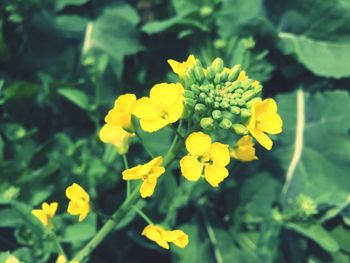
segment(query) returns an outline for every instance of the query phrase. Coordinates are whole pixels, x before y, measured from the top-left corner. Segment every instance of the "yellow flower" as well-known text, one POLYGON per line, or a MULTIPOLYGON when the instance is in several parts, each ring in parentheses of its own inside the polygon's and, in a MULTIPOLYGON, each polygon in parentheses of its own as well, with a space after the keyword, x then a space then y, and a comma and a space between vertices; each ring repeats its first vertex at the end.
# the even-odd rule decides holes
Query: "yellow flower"
POLYGON ((32 214, 39 219, 44 226, 51 227, 52 225, 51 220, 54 216, 56 212, 58 207, 58 203, 57 202, 53 202, 49 204, 47 202, 43 202, 45 203, 42 203, 42 209, 36 209, 32 210, 32 214))
POLYGON ((186 61, 182 62, 180 62, 170 59, 167 61, 171 67, 174 73, 175 73, 182 79, 184 78, 186 73, 187 69, 195 64, 195 56, 193 55, 189 55, 186 61))
POLYGON ((99 137, 102 142, 107 143, 113 144, 116 148, 119 154, 124 154, 128 152, 130 139, 134 136, 134 133, 130 133, 124 130, 122 127, 109 124, 105 124, 101 129, 99 133, 99 137))
POLYGON ((271 139, 263 132, 270 134, 277 134, 282 132, 282 127, 283 123, 281 117, 278 115, 276 102, 272 99, 266 99, 263 101, 257 101, 253 103, 251 111, 252 111, 252 115, 247 126, 250 133, 262 146, 268 150, 272 148, 273 143, 271 139))
MULTIPOLYGON (((67 263, 68 262, 65 256, 63 255, 59 255, 59 256, 56 261, 56 263, 67 263)), ((80 263, 77 261, 69 261, 69 263, 80 263)))
POLYGON ((183 157, 180 161, 180 165, 183 176, 188 180, 192 181, 196 181, 200 178, 202 174, 204 168, 204 176, 208 183, 214 187, 218 187, 219 183, 220 183, 229 175, 228 171, 225 167, 229 164, 230 160, 230 155, 228 145, 223 144, 216 142, 212 143, 210 136, 204 133, 200 132, 195 132, 190 134, 185 143, 189 154, 183 157))
POLYGON ((184 99, 183 94, 183 88, 181 84, 177 83, 175 84, 161 83, 154 85, 150 92, 150 97, 143 97, 138 100, 134 113, 140 120, 141 128, 145 131, 149 132, 153 132, 158 130, 162 128, 171 123, 173 123, 180 119, 182 115, 184 107, 183 102, 184 99))
POLYGON ((241 70, 237 79, 239 81, 244 81, 248 79, 248 77, 245 71, 242 70, 242 72, 241 70))
POLYGON ((146 236, 149 239, 155 242, 160 246, 166 249, 169 249, 169 245, 168 242, 170 242, 181 248, 182 248, 186 247, 189 241, 188 235, 181 230, 166 231, 166 230, 159 226, 151 225, 149 225, 144 228, 142 235, 146 236))
POLYGON ((128 131, 133 131, 133 126, 131 122, 131 115, 136 105, 136 96, 133 94, 125 94, 120 96, 115 100, 114 107, 110 110, 105 118, 105 122, 112 125, 119 126, 128 131))
POLYGON ((236 146, 231 152, 231 156, 234 158, 239 160, 243 162, 248 162, 259 159, 256 157, 255 152, 254 144, 251 137, 248 135, 246 135, 241 138, 240 138, 236 144, 236 146))
POLYGON ((158 178, 165 172, 165 168, 161 166, 162 162, 163 162, 163 158, 159 156, 155 158, 147 163, 143 165, 138 165, 132 168, 123 171, 122 174, 124 180, 138 180, 142 178, 143 182, 141 186, 140 191, 142 198, 144 198, 152 196, 157 183, 158 178))
POLYGON ((11 255, 7 257, 5 263, 20 263, 20 262, 15 256, 11 255))
POLYGON ((79 185, 75 183, 74 183, 66 189, 66 195, 67 197, 70 201, 67 210, 69 214, 74 215, 79 215, 79 222, 80 222, 85 219, 88 214, 90 211, 90 198, 87 192, 79 185))

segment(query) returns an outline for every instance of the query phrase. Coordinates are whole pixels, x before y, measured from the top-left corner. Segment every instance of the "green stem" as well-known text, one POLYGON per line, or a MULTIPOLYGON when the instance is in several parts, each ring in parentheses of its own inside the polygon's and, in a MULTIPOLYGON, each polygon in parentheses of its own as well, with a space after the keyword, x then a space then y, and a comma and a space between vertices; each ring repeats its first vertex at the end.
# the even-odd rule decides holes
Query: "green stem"
POLYGON ((140 197, 139 192, 139 188, 138 186, 131 194, 128 199, 127 198, 111 217, 97 233, 84 247, 74 258, 73 260, 80 262, 88 256, 105 238, 117 225, 124 216, 129 212, 131 207, 135 204, 140 197))
MULTIPOLYGON (((122 157, 124 165, 125 170, 126 169, 130 169, 129 168, 128 162, 126 154, 123 154, 122 157)), ((131 185, 129 180, 126 181, 127 187, 126 197, 127 199, 130 195, 131 191, 131 185)))
POLYGON ((58 250, 60 255, 62 255, 67 258, 66 254, 57 237, 56 233, 54 231, 50 230, 50 233, 54 240, 56 246, 58 250))
POLYGON ((134 210, 149 224, 152 225, 154 225, 153 221, 144 213, 143 213, 141 209, 140 209, 136 206, 135 205, 131 208, 134 210))

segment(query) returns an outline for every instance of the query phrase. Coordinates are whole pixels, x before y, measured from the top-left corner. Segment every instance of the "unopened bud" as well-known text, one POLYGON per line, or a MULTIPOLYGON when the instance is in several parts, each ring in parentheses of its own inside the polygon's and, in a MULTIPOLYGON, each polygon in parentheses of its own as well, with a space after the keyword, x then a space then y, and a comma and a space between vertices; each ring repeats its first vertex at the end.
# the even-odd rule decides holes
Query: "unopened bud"
POLYGON ((215 73, 220 73, 224 68, 224 64, 222 59, 218 58, 216 58, 212 63, 210 67, 214 70, 215 73))
POLYGON ((195 111, 201 114, 203 114, 207 109, 207 107, 203 104, 199 103, 195 105, 195 111))
POLYGON ((230 112, 236 115, 239 115, 240 113, 240 108, 236 106, 231 106, 230 108, 230 112))
POLYGON ((191 91, 195 94, 198 95, 200 92, 199 86, 196 84, 192 84, 190 87, 191 91))
POLYGON ((214 120, 212 118, 208 117, 204 118, 203 117, 200 121, 200 126, 204 129, 212 129, 214 126, 214 120))
POLYGON ((212 98, 208 97, 206 98, 205 99, 205 104, 208 105, 208 106, 213 104, 214 102, 212 98))
POLYGON ((224 129, 228 129, 232 126, 232 122, 228 119, 225 118, 220 122, 219 126, 224 129))
POLYGON ((235 65, 230 71, 228 77, 228 81, 232 81, 231 82, 236 80, 240 70, 240 65, 235 65))
POLYGON ((252 99, 246 103, 246 107, 251 108, 253 104, 253 103, 258 102, 263 100, 259 97, 257 97, 252 99))
POLYGON ((184 93, 184 97, 186 98, 195 99, 195 96, 193 92, 189 90, 185 90, 184 93))
POLYGON ((220 110, 214 110, 212 113, 213 118, 217 120, 217 119, 221 119, 222 118, 222 114, 220 110))
POLYGON ((190 107, 188 108, 193 108, 195 106, 196 102, 195 100, 189 98, 185 98, 184 101, 186 106, 190 107))
POLYGON ((241 124, 234 124, 231 126, 233 131, 237 134, 240 135, 244 135, 248 133, 247 127, 241 124))
POLYGON ((215 72, 213 68, 211 67, 207 67, 206 78, 206 79, 211 80, 213 80, 215 76, 215 72))
POLYGON ((250 118, 251 116, 251 111, 247 109, 241 109, 241 118, 250 118))

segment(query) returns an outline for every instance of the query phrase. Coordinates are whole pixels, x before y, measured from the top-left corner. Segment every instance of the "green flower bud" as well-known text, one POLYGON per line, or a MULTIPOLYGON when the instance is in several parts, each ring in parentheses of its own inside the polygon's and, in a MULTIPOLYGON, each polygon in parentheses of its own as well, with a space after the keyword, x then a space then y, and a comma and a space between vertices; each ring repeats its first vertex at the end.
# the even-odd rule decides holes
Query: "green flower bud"
POLYGON ((222 101, 220 104, 220 107, 225 108, 223 109, 229 108, 230 104, 226 101, 222 101))
POLYGON ((228 129, 232 126, 232 122, 228 119, 225 118, 220 122, 219 127, 220 127, 224 129, 228 129))
POLYGON ((205 77, 204 72, 204 70, 201 63, 198 59, 196 59, 195 64, 193 69, 193 73, 196 79, 200 82, 202 82, 203 81, 205 77))
POLYGON ((208 85, 201 85, 200 88, 201 91, 207 93, 209 92, 209 88, 208 85))
POLYGON ((214 110, 212 113, 213 118, 217 120, 222 118, 222 114, 220 110, 214 110))
POLYGON ((239 107, 240 105, 241 107, 245 105, 245 101, 241 99, 237 98, 236 101, 239 107))
POLYGON ((238 94, 242 94, 244 92, 243 89, 239 88, 235 90, 235 93, 238 94))
POLYGON ((245 104, 247 108, 251 108, 251 107, 253 103, 258 101, 262 101, 263 100, 259 97, 255 97, 257 98, 254 98, 249 101, 245 104))
POLYGON ((192 90, 194 94, 199 95, 200 91, 200 89, 198 85, 197 84, 193 84, 190 86, 191 92, 192 90))
POLYGON ((195 95, 192 91, 188 90, 185 90, 184 93, 184 97, 186 98, 195 99, 195 95))
POLYGON ((238 104, 235 99, 230 99, 229 103, 231 107, 232 106, 237 106, 238 104))
POLYGON ((225 47, 226 45, 226 41, 223 39, 216 39, 214 42, 214 47, 217 49, 221 49, 225 47))
POLYGON ((210 67, 214 70, 215 73, 220 73, 224 68, 224 63, 222 59, 218 58, 216 58, 212 63, 210 67))
POLYGON ((243 100, 248 101, 256 95, 254 91, 253 90, 249 90, 245 92, 244 92, 241 97, 243 100))
POLYGON ((207 95, 203 92, 202 91, 199 95, 199 99, 203 101, 207 98, 207 95))
POLYGON ((230 71, 228 77, 228 81, 235 81, 237 78, 239 74, 241 66, 240 68, 240 65, 235 65, 230 71))
POLYGON ((247 109, 241 109, 241 118, 250 118, 251 115, 251 111, 247 109))
POLYGON ((212 129, 214 126, 214 120, 212 118, 208 117, 204 118, 203 117, 200 121, 200 126, 204 129, 212 129))
POLYGON ((248 133, 247 127, 241 124, 233 124, 231 127, 234 132, 239 135, 244 135, 248 133))
POLYGON ((305 217, 309 217, 310 216, 318 213, 317 206, 317 205, 314 200, 310 197, 303 194, 300 194, 297 199, 297 204, 300 211, 305 217))
POLYGON ((185 79, 184 79, 186 87, 191 87, 192 84, 196 83, 196 81, 192 72, 192 68, 191 68, 187 70, 185 75, 185 79))
POLYGON ((186 106, 190 108, 193 108, 195 106, 196 102, 195 100, 189 98, 185 98, 184 101, 186 106))
POLYGON ((230 120, 231 120, 231 122, 235 119, 235 115, 227 111, 222 111, 222 116, 224 120, 224 118, 230 120))
POLYGON ((216 96, 215 99, 216 102, 218 102, 222 101, 222 97, 218 96, 216 96))
POLYGON ((234 114, 239 115, 240 113, 240 108, 236 106, 231 106, 230 108, 230 112, 234 114))
POLYGON ((212 105, 213 105, 214 102, 212 98, 211 97, 207 97, 206 99, 205 97, 205 104, 209 106, 212 105))
POLYGON ((206 113, 204 112, 208 109, 207 108, 204 104, 199 103, 195 105, 195 111, 199 113, 200 114, 206 113))
POLYGON ((215 84, 219 84, 221 81, 221 74, 217 73, 214 78, 214 82, 215 84))
POLYGON ((202 6, 204 7, 200 8, 200 13, 201 17, 206 17, 212 14, 214 9, 213 8, 212 6, 202 6))
POLYGON ((243 88, 245 90, 249 88, 250 88, 251 84, 255 81, 251 79, 247 79, 249 80, 246 80, 242 82, 241 83, 241 88, 243 88))
POLYGON ((215 76, 215 72, 213 68, 209 67, 207 67, 206 78, 206 79, 211 80, 213 80, 215 76))
POLYGON ((214 102, 214 108, 220 108, 220 103, 218 102, 214 102))
POLYGON ((225 70, 226 71, 222 71, 221 74, 221 81, 223 82, 227 80, 228 78, 229 73, 225 70))

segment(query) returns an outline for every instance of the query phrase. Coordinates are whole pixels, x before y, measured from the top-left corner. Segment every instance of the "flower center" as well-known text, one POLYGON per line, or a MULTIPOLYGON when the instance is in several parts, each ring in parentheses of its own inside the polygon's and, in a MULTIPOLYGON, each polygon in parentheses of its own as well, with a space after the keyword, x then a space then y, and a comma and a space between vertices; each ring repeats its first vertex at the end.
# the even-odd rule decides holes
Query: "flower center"
POLYGON ((209 152, 204 153, 202 156, 201 155, 198 159, 201 164, 206 165, 210 165, 212 162, 210 158, 210 156, 209 152))

